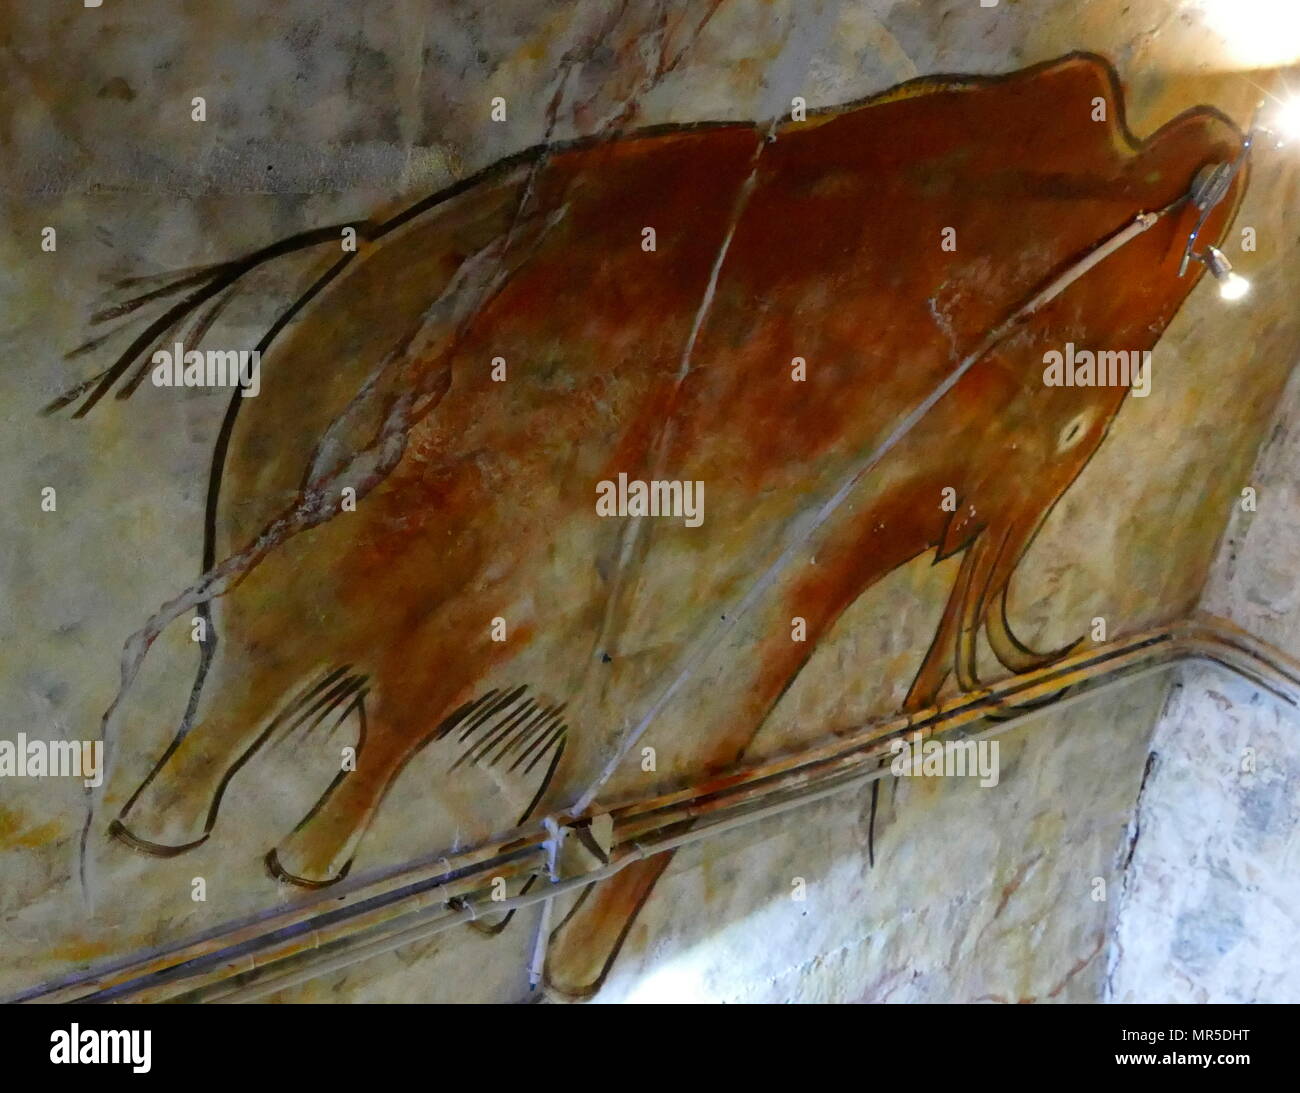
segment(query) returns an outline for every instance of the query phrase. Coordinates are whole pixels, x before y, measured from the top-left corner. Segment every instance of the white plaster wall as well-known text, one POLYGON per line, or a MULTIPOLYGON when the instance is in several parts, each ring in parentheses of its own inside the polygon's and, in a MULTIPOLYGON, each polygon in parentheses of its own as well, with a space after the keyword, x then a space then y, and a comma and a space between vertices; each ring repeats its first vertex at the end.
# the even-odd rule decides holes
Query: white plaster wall
POLYGON ((1300 716, 1291 708, 1216 667, 1183 667, 1151 740, 1153 759, 1134 820, 1132 857, 1124 873, 1104 999, 1111 1002, 1178 1003, 1294 1003, 1300 1000, 1300 772, 1300 716))

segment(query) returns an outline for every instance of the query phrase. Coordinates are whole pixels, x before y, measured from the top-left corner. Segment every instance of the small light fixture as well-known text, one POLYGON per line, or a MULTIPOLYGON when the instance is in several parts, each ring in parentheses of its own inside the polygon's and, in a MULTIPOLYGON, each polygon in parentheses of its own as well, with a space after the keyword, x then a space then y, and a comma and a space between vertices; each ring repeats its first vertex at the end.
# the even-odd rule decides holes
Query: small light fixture
POLYGON ((1222 298, 1229 301, 1239 300, 1247 294, 1251 286, 1248 280, 1234 272, 1231 264, 1224 253, 1216 246, 1209 246, 1202 258, 1211 273, 1219 283, 1219 291, 1222 298))

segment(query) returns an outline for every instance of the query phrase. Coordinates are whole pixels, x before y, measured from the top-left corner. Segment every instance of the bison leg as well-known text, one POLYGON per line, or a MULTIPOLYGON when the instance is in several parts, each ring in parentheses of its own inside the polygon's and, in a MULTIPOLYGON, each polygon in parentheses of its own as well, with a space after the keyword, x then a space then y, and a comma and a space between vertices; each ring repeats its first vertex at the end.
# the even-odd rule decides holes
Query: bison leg
POLYGON ((423 711, 428 708, 398 687, 380 687, 372 719, 363 705, 355 768, 341 771, 302 822, 266 856, 269 869, 280 879, 308 887, 322 887, 343 878, 389 787, 408 761, 429 743, 443 739, 460 754, 448 772, 450 776, 466 763, 494 769, 496 778, 511 780, 525 794, 528 784, 540 784, 520 821, 530 815, 547 790, 563 755, 568 727, 561 704, 547 704, 529 695, 522 686, 506 691, 492 690, 431 723, 423 711))
POLYGON ((976 625, 971 620, 972 608, 983 602, 983 595, 997 552, 990 544, 988 532, 977 536, 967 547, 935 635, 902 706, 903 712, 914 713, 932 706, 946 679, 955 665, 963 690, 978 688, 974 667, 974 642, 976 625))
POLYGON ((587 887, 573 908, 551 935, 545 970, 547 987, 567 1000, 578 1001, 592 997, 601 987, 635 919, 672 857, 672 850, 634 863, 612 877, 587 887))
POLYGON ((1036 526, 1027 534, 1017 537, 1014 532, 1006 539, 990 578, 990 599, 996 595, 998 602, 987 606, 984 619, 990 647, 1001 664, 1012 672, 1021 673, 1049 666, 1059 661, 1076 649, 1084 639, 1080 638, 1055 651, 1041 653, 1031 649, 1018 639, 1010 627, 1007 608, 1008 588, 1016 567, 1031 543, 1037 530, 1036 526))
POLYGON ((242 668, 224 673, 232 682, 219 690, 220 697, 189 733, 177 736, 110 826, 110 834, 136 849, 159 856, 172 856, 205 842, 215 822, 223 791, 231 778, 274 732, 313 723, 344 711, 363 685, 363 679, 345 666, 317 672, 315 678, 302 687, 303 666, 283 649, 277 654, 252 655, 250 650, 232 654, 242 668))

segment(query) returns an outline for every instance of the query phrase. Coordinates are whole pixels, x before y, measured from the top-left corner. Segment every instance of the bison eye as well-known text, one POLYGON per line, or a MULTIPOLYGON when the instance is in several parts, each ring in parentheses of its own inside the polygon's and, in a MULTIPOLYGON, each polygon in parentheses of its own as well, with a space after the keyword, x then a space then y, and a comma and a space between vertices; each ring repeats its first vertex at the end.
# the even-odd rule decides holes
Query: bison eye
POLYGON ((1057 449, 1058 453, 1064 452, 1076 445, 1086 436, 1093 412, 1085 410, 1066 423, 1058 436, 1057 449))

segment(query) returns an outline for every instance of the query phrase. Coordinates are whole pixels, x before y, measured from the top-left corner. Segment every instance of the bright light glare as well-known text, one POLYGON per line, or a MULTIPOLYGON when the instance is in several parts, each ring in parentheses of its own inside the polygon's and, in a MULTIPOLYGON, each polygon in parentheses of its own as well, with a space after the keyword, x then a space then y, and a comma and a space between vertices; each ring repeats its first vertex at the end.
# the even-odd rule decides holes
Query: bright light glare
POLYGON ((1295 142, 1300 140, 1300 96, 1292 96, 1281 104, 1264 123, 1276 131, 1279 137, 1285 140, 1295 142))
POLYGON ((1225 41, 1229 61, 1242 68, 1267 68, 1290 64, 1300 59, 1300 3, 1295 0, 1198 0, 1206 26, 1225 41))
POLYGON ((720 999, 712 997, 705 987, 699 972, 686 966, 686 959, 678 958, 652 971, 632 988, 625 1000, 630 1004, 706 1004, 716 1002, 720 999))
POLYGON ((1250 282, 1245 278, 1234 272, 1230 272, 1219 283, 1219 291, 1222 299, 1229 301, 1239 300, 1249 292, 1250 282))

